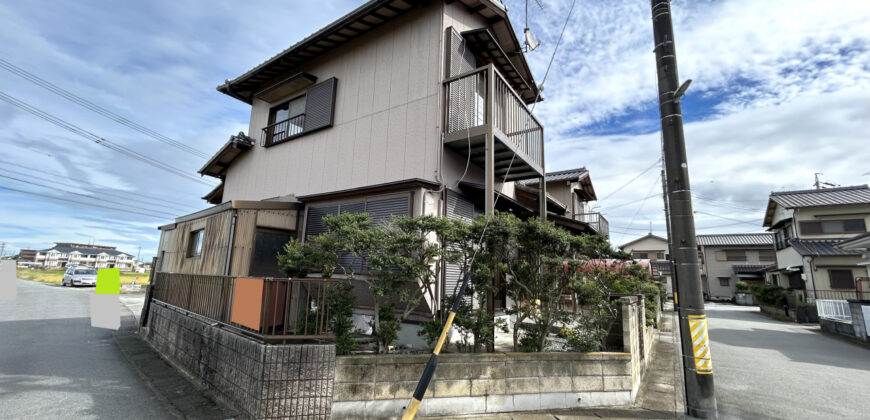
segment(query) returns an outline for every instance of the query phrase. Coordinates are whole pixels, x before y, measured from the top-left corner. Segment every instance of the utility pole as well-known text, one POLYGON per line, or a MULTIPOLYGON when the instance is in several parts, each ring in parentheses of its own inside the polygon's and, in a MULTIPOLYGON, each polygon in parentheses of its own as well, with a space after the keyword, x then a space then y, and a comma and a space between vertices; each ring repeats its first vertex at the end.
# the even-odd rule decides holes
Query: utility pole
POLYGON ((658 85, 667 198, 670 224, 669 239, 673 255, 675 276, 678 280, 678 301, 683 360, 687 415, 700 418, 717 418, 717 407, 714 390, 713 372, 707 332, 707 323, 702 294, 688 170, 681 112, 680 99, 691 81, 679 85, 673 30, 669 0, 651 0, 658 85))

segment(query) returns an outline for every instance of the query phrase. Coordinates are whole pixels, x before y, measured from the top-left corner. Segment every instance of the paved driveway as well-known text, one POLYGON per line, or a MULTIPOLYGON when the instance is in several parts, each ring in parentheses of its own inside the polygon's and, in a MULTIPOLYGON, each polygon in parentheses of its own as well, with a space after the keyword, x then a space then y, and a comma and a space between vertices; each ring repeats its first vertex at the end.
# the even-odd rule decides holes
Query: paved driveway
MULTIPOLYGON (((111 330, 90 327, 88 295, 94 293, 94 288, 65 288, 17 280, 17 300, 13 302, 0 302, 0 419, 33 419, 165 419, 174 417, 154 395, 113 342, 111 330)), ((128 310, 122 305, 122 314, 128 310)))
POLYGON ((708 304, 707 311, 720 419, 754 419, 758 418, 783 419, 870 418, 870 349, 833 337, 819 333, 817 328, 772 320, 760 314, 758 308, 719 304, 708 304))

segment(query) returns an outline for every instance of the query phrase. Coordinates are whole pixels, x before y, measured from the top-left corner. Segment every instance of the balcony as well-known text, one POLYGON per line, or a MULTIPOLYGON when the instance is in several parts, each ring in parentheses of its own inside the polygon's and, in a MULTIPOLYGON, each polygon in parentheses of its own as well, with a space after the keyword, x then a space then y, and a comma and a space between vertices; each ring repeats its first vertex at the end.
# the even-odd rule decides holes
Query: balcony
POLYGON ((579 213, 573 215, 573 219, 587 224, 599 235, 609 238, 609 223, 605 217, 599 213, 579 213))
POLYGON ((304 133, 305 119, 305 113, 268 125, 262 129, 260 144, 262 146, 268 146, 288 140, 298 136, 304 133))
POLYGON ((544 147, 543 126, 531 112, 522 99, 494 66, 490 64, 448 79, 444 81, 445 97, 444 145, 464 157, 471 156, 471 161, 482 168, 486 168, 486 150, 487 138, 491 138, 494 151, 493 173, 496 180, 514 181, 540 177, 544 175, 544 147))

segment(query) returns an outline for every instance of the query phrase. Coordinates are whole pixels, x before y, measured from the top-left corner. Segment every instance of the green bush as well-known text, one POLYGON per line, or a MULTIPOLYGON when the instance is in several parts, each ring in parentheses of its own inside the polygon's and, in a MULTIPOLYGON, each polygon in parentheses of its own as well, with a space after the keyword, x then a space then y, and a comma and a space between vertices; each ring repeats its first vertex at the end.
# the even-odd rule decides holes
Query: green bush
POLYGON ((336 351, 340 354, 347 354, 355 348, 357 344, 353 336, 354 331, 352 320, 353 311, 356 301, 352 285, 345 283, 337 283, 327 289, 326 299, 329 310, 329 326, 333 334, 336 347, 336 351))
POLYGON ((749 285, 746 282, 742 281, 737 281, 735 285, 737 291, 741 292, 745 292, 749 289, 749 285))
POLYGON ((779 307, 786 303, 786 289, 779 286, 773 285, 759 284, 761 285, 753 285, 751 289, 757 301, 764 304, 779 307))

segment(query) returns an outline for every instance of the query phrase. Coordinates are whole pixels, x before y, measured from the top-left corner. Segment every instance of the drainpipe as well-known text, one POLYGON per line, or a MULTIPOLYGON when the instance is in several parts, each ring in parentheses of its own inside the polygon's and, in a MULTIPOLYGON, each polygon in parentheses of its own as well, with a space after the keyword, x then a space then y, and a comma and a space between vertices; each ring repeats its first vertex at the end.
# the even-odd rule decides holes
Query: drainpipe
POLYGON ((808 257, 807 259, 809 263, 810 271, 809 269, 810 273, 811 282, 813 290, 813 294, 814 302, 817 298, 816 287, 814 281, 814 274, 815 268, 814 263, 812 257, 808 257))
POLYGON ((225 264, 224 275, 228 276, 230 272, 231 261, 233 249, 234 237, 237 216, 234 210, 234 215, 232 216, 229 235, 227 254, 225 264))

